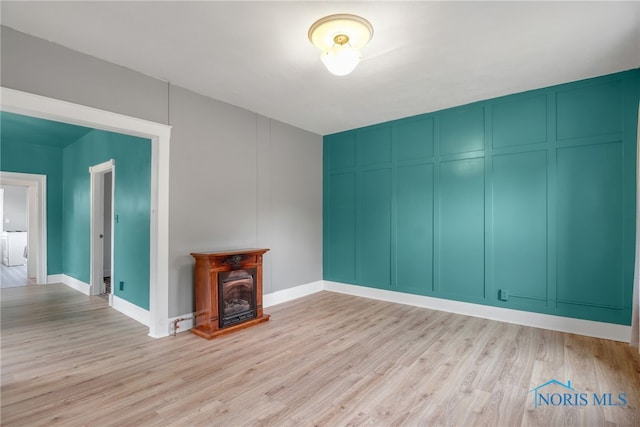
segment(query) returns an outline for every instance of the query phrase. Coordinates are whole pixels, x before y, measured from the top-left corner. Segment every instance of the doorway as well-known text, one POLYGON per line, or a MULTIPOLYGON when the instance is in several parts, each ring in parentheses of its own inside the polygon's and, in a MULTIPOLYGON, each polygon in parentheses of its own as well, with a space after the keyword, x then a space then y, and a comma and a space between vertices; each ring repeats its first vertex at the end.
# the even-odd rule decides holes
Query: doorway
POLYGON ((89 172, 91 176, 91 270, 90 277, 91 295, 108 295, 109 305, 113 305, 113 289, 110 285, 114 270, 113 255, 113 234, 114 203, 115 161, 112 159, 106 162, 90 167, 89 172))
POLYGON ((113 252, 112 237, 115 233, 112 233, 114 213, 113 204, 113 173, 110 171, 103 175, 104 181, 103 179, 104 190, 103 194, 104 206, 103 212, 104 216, 104 231, 103 254, 103 278, 104 290, 103 294, 111 295, 112 291, 112 287, 111 286, 113 274, 112 268, 113 262, 113 252))
MULTIPOLYGON (((149 326, 149 335, 155 338, 168 336, 170 328, 169 320, 169 288, 168 283, 169 247, 169 164, 170 126, 164 125, 94 108, 2 87, 0 87, 0 110, 41 118, 60 121, 105 130, 149 138, 152 142, 151 222, 150 267, 150 293, 148 317, 141 321, 149 326)), ((43 180, 39 197, 40 213, 46 209, 46 186, 43 180)), ((46 249, 46 241, 40 246, 41 253, 39 271, 45 266, 44 275, 46 279, 46 249)), ((40 219, 42 225, 46 228, 46 212, 40 219)), ((46 240, 46 232, 40 235, 46 240)))
POLYGON ((46 175, 6 172, 0 172, 0 185, 5 186, 11 186, 26 187, 27 195, 27 214, 25 230, 29 232, 23 234, 28 236, 26 242, 26 252, 27 266, 27 277, 30 283, 47 284, 47 238, 46 215, 46 175))
POLYGON ((0 221, 1 241, 0 249, 2 253, 2 261, 0 265, 0 288, 23 286, 30 284, 30 277, 35 284, 35 270, 33 270, 33 260, 29 262, 29 270, 27 266, 28 254, 28 202, 27 198, 29 187, 23 186, 1 185, 0 190, 0 221))

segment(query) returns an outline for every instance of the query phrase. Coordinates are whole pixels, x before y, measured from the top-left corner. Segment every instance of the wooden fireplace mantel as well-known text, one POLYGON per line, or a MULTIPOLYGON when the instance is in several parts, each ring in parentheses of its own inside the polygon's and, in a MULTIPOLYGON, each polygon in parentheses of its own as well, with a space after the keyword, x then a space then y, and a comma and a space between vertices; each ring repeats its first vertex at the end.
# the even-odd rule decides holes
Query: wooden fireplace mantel
POLYGON ((191 329, 192 333, 207 339, 212 339, 216 337, 268 321, 270 316, 263 313, 263 291, 262 287, 263 269, 262 265, 263 255, 270 249, 241 249, 225 251, 190 253, 195 259, 195 302, 196 306, 195 327, 191 329), (225 327, 221 327, 221 302, 219 292, 219 277, 221 273, 244 269, 255 270, 255 317, 225 327))

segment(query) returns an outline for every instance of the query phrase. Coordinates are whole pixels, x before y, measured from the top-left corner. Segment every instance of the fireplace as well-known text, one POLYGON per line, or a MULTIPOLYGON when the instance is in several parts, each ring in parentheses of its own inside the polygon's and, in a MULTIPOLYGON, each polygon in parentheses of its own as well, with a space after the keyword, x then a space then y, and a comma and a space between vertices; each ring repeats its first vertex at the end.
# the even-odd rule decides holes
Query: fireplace
POLYGON ((264 322, 269 321, 269 315, 263 314, 262 299, 263 295, 262 286, 262 263, 263 255, 269 249, 246 249, 233 251, 194 253, 190 254, 195 258, 195 327, 191 330, 195 334, 208 339, 264 322))
POLYGON ((255 318, 255 295, 256 291, 255 284, 255 269, 246 269, 235 270, 228 272, 222 272, 218 275, 220 302, 219 310, 220 314, 220 329, 243 321, 249 319, 255 318))

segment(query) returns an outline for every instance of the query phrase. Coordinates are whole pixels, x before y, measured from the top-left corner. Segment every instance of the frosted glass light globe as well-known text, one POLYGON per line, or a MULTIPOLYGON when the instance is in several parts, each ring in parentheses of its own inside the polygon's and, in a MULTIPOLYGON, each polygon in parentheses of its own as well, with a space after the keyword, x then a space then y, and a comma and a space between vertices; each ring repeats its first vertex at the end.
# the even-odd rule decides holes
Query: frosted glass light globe
POLYGON ((321 53, 321 61, 332 74, 339 76, 347 75, 353 71, 362 59, 362 55, 360 51, 348 45, 336 45, 329 48, 321 53))
POLYGON ((308 34, 309 40, 322 51, 321 60, 327 69, 334 75, 343 76, 353 71, 362 59, 361 49, 368 43, 373 35, 373 26, 365 19, 356 15, 346 14, 336 14, 321 18, 311 25, 308 34))

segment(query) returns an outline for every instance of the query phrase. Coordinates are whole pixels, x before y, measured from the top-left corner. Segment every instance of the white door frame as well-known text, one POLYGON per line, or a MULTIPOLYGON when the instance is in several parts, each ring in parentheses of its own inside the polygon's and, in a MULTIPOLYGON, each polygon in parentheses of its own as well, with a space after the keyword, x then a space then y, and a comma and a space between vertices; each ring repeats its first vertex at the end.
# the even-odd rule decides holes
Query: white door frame
POLYGON ((168 336, 170 324, 168 315, 169 221, 169 151, 171 127, 170 126, 64 101, 1 87, 0 92, 1 110, 34 117, 64 122, 114 132, 151 139, 151 209, 150 248, 150 289, 149 312, 149 335, 156 338, 168 336))
POLYGON ((28 263, 28 272, 31 266, 35 261, 36 277, 37 284, 47 284, 47 246, 46 175, 9 172, 0 172, 0 185, 15 185, 28 187, 28 246, 29 250, 28 263))
MULTIPOLYGON (((90 290, 90 295, 99 295, 103 293, 105 289, 104 280, 104 185, 104 175, 111 172, 115 183, 115 162, 112 158, 109 161, 89 167, 91 186, 91 213, 90 220, 91 224, 90 239, 91 254, 90 290)), ((111 194, 111 210, 110 215, 113 219, 114 201, 114 192, 112 189, 111 194)), ((109 305, 113 306, 113 293, 109 292, 109 305)), ((114 226, 111 230, 110 242, 114 242, 114 226)), ((112 261, 112 271, 113 269, 113 243, 112 243, 110 257, 112 261)))

